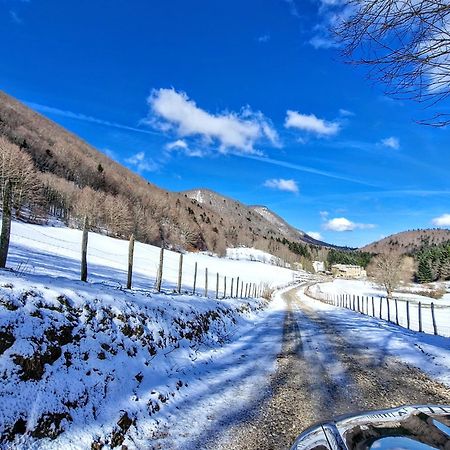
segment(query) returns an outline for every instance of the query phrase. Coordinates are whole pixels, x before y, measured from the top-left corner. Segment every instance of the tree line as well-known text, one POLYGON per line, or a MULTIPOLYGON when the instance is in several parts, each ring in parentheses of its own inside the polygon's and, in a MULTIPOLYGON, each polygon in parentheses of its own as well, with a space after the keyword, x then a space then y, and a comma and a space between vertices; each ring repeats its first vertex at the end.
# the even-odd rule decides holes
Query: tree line
POLYGON ((416 278, 418 282, 423 283, 431 282, 441 280, 450 280, 450 241, 448 241, 437 245, 425 246, 418 251, 414 256, 417 261, 417 267, 416 278))

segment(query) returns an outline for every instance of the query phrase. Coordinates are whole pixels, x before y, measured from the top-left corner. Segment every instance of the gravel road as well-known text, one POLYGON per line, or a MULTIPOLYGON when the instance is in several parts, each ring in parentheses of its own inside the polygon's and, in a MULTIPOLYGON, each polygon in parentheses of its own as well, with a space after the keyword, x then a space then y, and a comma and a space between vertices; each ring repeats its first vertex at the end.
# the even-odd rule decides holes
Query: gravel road
POLYGON ((432 380, 419 370, 365 346, 363 342, 348 342, 341 333, 339 323, 330 323, 325 314, 317 312, 302 300, 297 287, 283 294, 287 304, 284 326, 283 346, 277 362, 277 369, 270 381, 270 393, 251 412, 247 412, 240 423, 227 430, 225 441, 209 443, 208 448, 215 449, 254 450, 289 449, 298 434, 315 422, 328 420, 334 416, 360 410, 389 408, 406 404, 432 403, 437 404, 450 404, 450 388, 432 380))

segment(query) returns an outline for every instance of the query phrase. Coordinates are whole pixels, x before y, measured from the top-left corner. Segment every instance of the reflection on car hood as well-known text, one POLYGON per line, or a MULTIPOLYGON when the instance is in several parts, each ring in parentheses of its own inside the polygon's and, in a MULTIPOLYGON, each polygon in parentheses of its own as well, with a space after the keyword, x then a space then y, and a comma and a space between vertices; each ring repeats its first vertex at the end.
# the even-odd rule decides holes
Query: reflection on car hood
POLYGON ((362 413, 357 415, 339 417, 335 420, 311 427, 300 435, 295 442, 291 450, 369 450, 406 449, 423 450, 432 448, 450 450, 450 406, 440 406, 429 405, 425 406, 409 406, 386 410, 362 413))

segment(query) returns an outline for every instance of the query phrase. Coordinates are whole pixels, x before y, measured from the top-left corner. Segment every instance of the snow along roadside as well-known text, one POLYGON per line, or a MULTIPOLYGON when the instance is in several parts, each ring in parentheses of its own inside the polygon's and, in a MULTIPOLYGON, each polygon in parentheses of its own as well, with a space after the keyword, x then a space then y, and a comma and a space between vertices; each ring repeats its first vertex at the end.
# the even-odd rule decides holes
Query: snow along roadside
POLYGON ((425 334, 405 329, 388 322, 345 309, 326 304, 305 295, 302 289, 298 289, 298 295, 299 299, 318 313, 322 317, 331 323, 335 328, 341 332, 344 338, 351 342, 359 343, 367 348, 367 352, 376 357, 378 354, 381 360, 383 356, 391 356, 396 357, 408 364, 418 368, 436 380, 450 386, 450 338, 425 334))
POLYGON ((263 299, 232 299, 216 300, 184 295, 161 295, 115 289, 109 286, 91 285, 60 278, 33 276, 20 277, 8 272, 0 272, 0 398, 0 448, 8 449, 18 446, 43 449, 68 448, 110 448, 125 444, 129 449, 147 447, 161 441, 163 448, 193 448, 208 428, 216 430, 246 403, 258 395, 268 372, 275 368, 275 359, 281 345, 284 305, 279 292, 269 304, 263 299))

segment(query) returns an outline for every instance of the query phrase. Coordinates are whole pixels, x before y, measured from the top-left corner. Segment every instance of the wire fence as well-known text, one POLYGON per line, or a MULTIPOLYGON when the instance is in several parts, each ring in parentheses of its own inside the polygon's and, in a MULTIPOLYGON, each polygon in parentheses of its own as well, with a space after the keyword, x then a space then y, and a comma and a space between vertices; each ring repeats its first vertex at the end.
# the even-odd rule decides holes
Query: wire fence
POLYGON ((314 299, 341 308, 345 308, 366 315, 390 322, 407 329, 446 337, 450 337, 450 306, 424 300, 392 298, 372 296, 367 296, 344 293, 337 294, 327 293, 311 289, 311 285, 305 290, 305 294, 314 299))
POLYGON ((191 256, 187 261, 182 253, 146 245, 133 240, 132 251, 130 241, 115 239, 113 247, 109 241, 105 246, 97 239, 94 244, 87 238, 86 280, 83 279, 82 256, 83 252, 82 241, 79 230, 76 237, 63 239, 35 229, 32 237, 24 234, 14 233, 14 238, 28 247, 31 245, 38 252, 50 253, 46 259, 40 255, 34 258, 31 254, 10 259, 17 264, 18 270, 36 273, 46 272, 50 265, 55 266, 56 259, 52 260, 52 255, 60 255, 59 267, 48 271, 54 274, 61 274, 84 281, 99 280, 103 283, 130 289, 134 288, 156 292, 187 294, 219 299, 230 298, 238 298, 242 299, 269 296, 270 286, 256 276, 249 279, 239 274, 239 270, 227 271, 225 267, 223 271, 217 269, 217 264, 213 263, 213 270, 210 270, 203 254, 198 263, 191 256), (36 238, 36 232, 44 239, 36 238), (67 263, 62 258, 67 258, 67 263))

